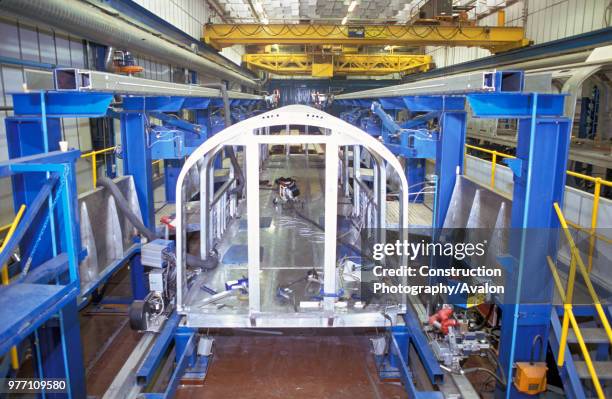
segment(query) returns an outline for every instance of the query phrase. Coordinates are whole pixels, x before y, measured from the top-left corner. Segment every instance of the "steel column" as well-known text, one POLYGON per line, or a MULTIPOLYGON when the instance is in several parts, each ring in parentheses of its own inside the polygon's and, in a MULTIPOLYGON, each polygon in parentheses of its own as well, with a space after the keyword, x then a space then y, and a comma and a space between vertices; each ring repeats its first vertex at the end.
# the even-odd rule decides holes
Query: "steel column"
POLYGON ((456 112, 443 112, 440 119, 440 126, 441 132, 436 151, 436 161, 435 172, 438 177, 438 201, 437 206, 434 210, 434 215, 436 222, 435 228, 439 228, 443 225, 446 214, 448 210, 457 175, 462 172, 463 165, 464 149, 466 130, 466 111, 458 111, 456 112))
MULTIPOLYGON (((60 311, 59 319, 50 320, 38 331, 35 349, 41 360, 40 367, 35 372, 38 378, 66 378, 70 393, 69 397, 77 398, 86 396, 82 348, 80 338, 80 327, 76 300, 72 300, 60 311)), ((30 226, 22 238, 20 250, 24 259, 32 255, 31 271, 56 256, 59 251, 66 252, 75 250, 81 252, 78 220, 75 164, 76 158, 69 160, 65 183, 63 196, 66 206, 63 210, 59 205, 53 211, 54 218, 61 218, 71 213, 72 224, 67 226, 63 223, 59 223, 58 231, 54 231, 53 222, 47 225, 37 245, 38 235, 50 211, 44 208, 31 222, 30 226), (68 242, 64 239, 57 239, 65 236, 72 237, 72 242, 68 242), (69 234, 65 234, 67 228, 72 230, 69 234), (36 252, 31 254, 37 244, 36 252)), ((34 119, 14 117, 5 119, 9 156, 12 159, 58 150, 61 137, 59 118, 34 119)), ((29 207, 35 199, 40 189, 48 180, 47 173, 24 173, 12 177, 12 188, 15 208, 24 204, 29 207)), ((63 398, 66 394, 48 394, 47 398, 63 398)), ((79 278, 71 275, 62 278, 61 284, 68 283, 63 279, 79 278)), ((41 107, 44 113, 46 105, 43 99, 41 107)), ((41 98, 46 99, 45 95, 41 93, 41 98)))
MULTIPOLYGON (((515 284, 507 284, 506 304, 502 306, 502 333, 500 343, 500 363, 506 376, 516 361, 530 361, 532 343, 539 334, 546 343, 549 335, 553 296, 553 279, 546 267, 546 255, 556 258, 558 221, 553 208, 554 201, 562 204, 566 176, 565 171, 568 157, 570 124, 566 118, 540 118, 536 116, 537 93, 533 97, 533 114, 531 118, 521 119, 518 127, 517 160, 513 160, 514 181, 513 204, 511 220, 513 231, 510 241, 510 252, 513 261, 506 271, 515 284)), ((506 398, 530 397, 517 391, 510 382, 505 393, 506 398)), ((546 355, 546 344, 537 354, 535 361, 544 360, 546 355)), ((502 396, 499 391, 497 396, 502 396)))
POLYGON ((167 159, 163 161, 164 163, 164 176, 165 194, 166 202, 170 203, 174 203, 175 201, 176 181, 182 167, 184 160, 180 159, 167 159))
POLYGON ((124 175, 132 175, 135 185, 141 211, 143 222, 147 228, 155 228, 154 217, 154 205, 151 157, 151 152, 147 138, 146 129, 146 115, 142 112, 123 112, 121 118, 122 148, 124 175))

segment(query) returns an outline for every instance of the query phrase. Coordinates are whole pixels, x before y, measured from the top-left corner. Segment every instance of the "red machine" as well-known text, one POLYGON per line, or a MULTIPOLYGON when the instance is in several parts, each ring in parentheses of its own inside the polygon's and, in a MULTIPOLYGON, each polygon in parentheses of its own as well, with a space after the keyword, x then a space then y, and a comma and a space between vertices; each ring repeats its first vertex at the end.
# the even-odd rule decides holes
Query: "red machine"
POLYGON ((444 334, 448 334, 449 330, 448 331, 449 327, 456 327, 459 323, 456 319, 452 318, 453 314, 453 309, 450 307, 444 307, 431 316, 429 318, 429 324, 435 328, 439 330, 444 334))

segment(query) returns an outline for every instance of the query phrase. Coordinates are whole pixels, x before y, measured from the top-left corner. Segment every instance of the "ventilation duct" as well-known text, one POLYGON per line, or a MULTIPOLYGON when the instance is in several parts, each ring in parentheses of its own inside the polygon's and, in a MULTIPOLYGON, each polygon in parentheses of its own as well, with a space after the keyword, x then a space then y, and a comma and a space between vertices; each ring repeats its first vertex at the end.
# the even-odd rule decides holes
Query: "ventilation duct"
POLYGON ((255 80, 207 59, 120 19, 107 14, 98 8, 86 3, 76 0, 0 0, 0 9, 8 11, 18 16, 54 27, 89 40, 120 48, 125 48, 132 52, 145 54, 170 63, 179 63, 204 75, 211 75, 252 88, 257 88, 258 84, 255 80))

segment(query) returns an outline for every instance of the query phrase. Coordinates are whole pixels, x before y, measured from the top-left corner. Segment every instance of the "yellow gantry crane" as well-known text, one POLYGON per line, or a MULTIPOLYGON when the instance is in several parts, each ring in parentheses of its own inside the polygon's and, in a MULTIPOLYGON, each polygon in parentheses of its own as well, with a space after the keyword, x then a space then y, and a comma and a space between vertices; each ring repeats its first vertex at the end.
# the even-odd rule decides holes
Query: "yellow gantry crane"
MULTIPOLYGON (((207 24, 204 28, 204 41, 218 49, 238 44, 263 46, 270 45, 284 46, 291 45, 300 45, 312 48, 332 47, 351 48, 356 49, 371 46, 460 46, 485 48, 495 53, 529 45, 529 40, 524 37, 524 28, 499 26, 487 27, 459 23, 448 25, 337 25, 315 24, 207 24)), ((331 77, 335 75, 385 75, 395 73, 411 73, 428 70, 432 61, 430 56, 415 54, 367 54, 345 51, 335 54, 322 51, 311 53, 287 53, 279 52, 253 53, 244 55, 243 60, 250 68, 263 70, 277 74, 292 75, 310 75, 318 77, 331 77)))
POLYGON ((358 54, 321 55, 302 53, 259 53, 257 54, 245 54, 242 58, 244 63, 249 67, 283 75, 311 75, 315 77, 331 77, 335 75, 385 75, 395 73, 411 73, 428 70, 432 61, 431 55, 408 55, 382 54, 378 55, 358 54))
POLYGON ((530 42, 524 37, 524 28, 499 26, 495 27, 448 25, 364 25, 360 26, 338 25, 304 24, 207 24, 204 28, 204 41, 218 49, 238 44, 247 45, 266 45, 270 44, 287 45, 309 45, 314 46, 329 45, 367 46, 376 45, 417 46, 461 46, 485 48, 495 53, 525 46, 530 42))

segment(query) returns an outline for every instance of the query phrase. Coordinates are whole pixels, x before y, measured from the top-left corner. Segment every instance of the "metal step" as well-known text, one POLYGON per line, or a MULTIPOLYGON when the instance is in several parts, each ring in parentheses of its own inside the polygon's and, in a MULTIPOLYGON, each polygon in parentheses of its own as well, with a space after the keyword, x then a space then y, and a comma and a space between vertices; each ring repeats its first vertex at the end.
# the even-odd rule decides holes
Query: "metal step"
MULTIPOLYGON (((612 361, 595 361, 593 363, 599 380, 612 380, 612 361)), ((586 362, 582 361, 573 361, 576 368, 578 375, 581 379, 591 379, 591 377, 586 366, 586 362)))
MULTIPOLYGON (((587 328, 580 328, 580 331, 585 342, 588 343, 601 344, 605 344, 609 342, 606 332, 603 328, 591 327, 587 328)), ((570 329, 568 333, 568 343, 577 343, 577 341, 574 330, 570 329)))

